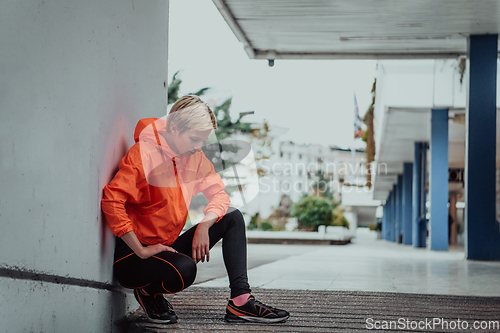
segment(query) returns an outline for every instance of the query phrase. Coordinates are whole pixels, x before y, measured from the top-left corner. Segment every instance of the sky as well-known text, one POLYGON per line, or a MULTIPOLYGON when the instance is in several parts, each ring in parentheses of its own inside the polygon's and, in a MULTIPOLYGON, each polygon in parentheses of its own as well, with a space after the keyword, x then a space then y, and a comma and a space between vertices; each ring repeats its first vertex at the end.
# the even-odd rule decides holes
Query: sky
MULTIPOLYGON (((182 80, 180 95, 194 92, 204 87, 212 88, 207 95, 202 96, 205 100, 212 99, 219 103, 232 96, 231 114, 234 119, 238 118, 240 112, 255 111, 255 115, 245 116, 245 121, 261 123, 266 119, 271 125, 289 129, 276 140, 283 141, 290 140, 296 143, 314 143, 330 146, 351 147, 353 140, 354 94, 356 94, 360 115, 363 116, 371 102, 371 89, 376 73, 376 61, 366 60, 276 60, 274 68, 269 67, 267 61, 249 59, 243 48, 213 3, 208 0, 170 0, 169 21, 168 72, 170 84, 173 73, 180 71, 179 76, 182 80)), ((358 139, 355 146, 360 148, 364 144, 358 139)))

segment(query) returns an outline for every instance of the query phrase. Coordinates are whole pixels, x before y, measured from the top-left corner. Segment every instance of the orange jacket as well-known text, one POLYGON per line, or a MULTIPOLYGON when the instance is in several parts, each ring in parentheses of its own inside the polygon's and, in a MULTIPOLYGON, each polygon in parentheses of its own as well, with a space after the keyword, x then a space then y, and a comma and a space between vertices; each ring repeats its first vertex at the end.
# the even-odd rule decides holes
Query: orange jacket
POLYGON ((219 175, 215 172, 212 164, 201 150, 188 157, 181 155, 177 156, 168 146, 165 138, 160 134, 166 131, 166 119, 148 118, 139 121, 136 127, 134 137, 136 143, 120 161, 119 170, 109 185, 104 187, 104 196, 101 202, 103 211, 109 226, 115 236, 119 237, 133 230, 141 243, 150 245, 159 243, 170 246, 177 238, 185 225, 191 198, 201 191, 207 198, 209 203, 205 209, 205 214, 210 211, 218 215, 220 219, 226 212, 229 206, 229 196, 224 192, 225 187, 219 175))

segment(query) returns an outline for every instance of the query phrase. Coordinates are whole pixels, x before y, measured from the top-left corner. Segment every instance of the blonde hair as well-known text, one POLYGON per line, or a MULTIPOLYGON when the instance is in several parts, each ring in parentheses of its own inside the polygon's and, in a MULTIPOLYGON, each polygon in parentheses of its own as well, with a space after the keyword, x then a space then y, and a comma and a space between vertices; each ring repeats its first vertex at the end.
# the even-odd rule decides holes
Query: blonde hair
POLYGON ((197 96, 195 95, 187 95, 178 99, 173 105, 167 118, 167 132, 170 132, 171 124, 175 124, 181 133, 189 129, 193 129, 203 131, 213 129, 217 129, 216 119, 210 107, 197 96))

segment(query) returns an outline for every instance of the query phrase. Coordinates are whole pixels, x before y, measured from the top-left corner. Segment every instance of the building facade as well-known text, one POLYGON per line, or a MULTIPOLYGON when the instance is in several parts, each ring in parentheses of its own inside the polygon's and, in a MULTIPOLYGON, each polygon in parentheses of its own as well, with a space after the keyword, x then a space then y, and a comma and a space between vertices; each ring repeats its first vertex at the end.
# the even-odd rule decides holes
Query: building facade
POLYGON ((354 156, 350 150, 334 146, 327 147, 317 144, 298 144, 291 141, 278 141, 273 144, 274 154, 268 159, 256 162, 266 172, 264 176, 259 177, 258 184, 259 192, 258 196, 241 209, 249 216, 259 212, 262 218, 267 218, 279 205, 284 194, 293 202, 298 202, 306 195, 314 194, 318 190, 323 191, 328 187, 332 192, 334 200, 340 203, 342 199, 342 188, 346 184, 354 184, 365 185, 366 179, 365 152, 361 149, 356 150, 354 156), (323 174, 322 178, 318 177, 318 172, 323 174))

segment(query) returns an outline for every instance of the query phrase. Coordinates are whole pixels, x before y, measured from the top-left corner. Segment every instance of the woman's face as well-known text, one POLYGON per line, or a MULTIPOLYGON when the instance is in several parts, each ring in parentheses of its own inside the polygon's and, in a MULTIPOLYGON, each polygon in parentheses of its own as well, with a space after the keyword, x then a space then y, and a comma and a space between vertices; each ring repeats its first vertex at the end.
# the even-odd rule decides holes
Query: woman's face
POLYGON ((198 130, 190 129, 181 133, 174 130, 172 133, 172 140, 175 147, 170 147, 175 149, 179 155, 190 156, 196 152, 201 150, 202 145, 204 141, 208 139, 209 136, 212 131, 211 129, 202 131, 198 130))

